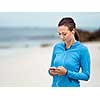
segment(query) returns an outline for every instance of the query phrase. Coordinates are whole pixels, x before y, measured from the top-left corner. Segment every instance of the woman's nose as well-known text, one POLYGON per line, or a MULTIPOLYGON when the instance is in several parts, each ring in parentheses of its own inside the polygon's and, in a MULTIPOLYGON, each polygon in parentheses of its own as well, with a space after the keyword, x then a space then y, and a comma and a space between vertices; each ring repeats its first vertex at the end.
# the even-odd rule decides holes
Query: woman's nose
POLYGON ((63 35, 60 35, 60 38, 63 39, 64 38, 63 35))
POLYGON ((60 37, 63 41, 65 38, 65 36, 61 35, 60 36, 60 37))

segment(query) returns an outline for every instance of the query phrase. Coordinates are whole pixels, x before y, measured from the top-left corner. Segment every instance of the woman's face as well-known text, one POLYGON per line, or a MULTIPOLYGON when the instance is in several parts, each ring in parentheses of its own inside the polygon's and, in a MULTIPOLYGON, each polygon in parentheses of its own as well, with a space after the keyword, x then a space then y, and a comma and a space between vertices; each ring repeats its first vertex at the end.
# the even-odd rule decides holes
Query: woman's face
POLYGON ((58 29, 58 33, 60 37, 65 43, 68 42, 74 38, 74 32, 69 30, 70 29, 66 26, 62 25, 63 26, 59 26, 58 29))

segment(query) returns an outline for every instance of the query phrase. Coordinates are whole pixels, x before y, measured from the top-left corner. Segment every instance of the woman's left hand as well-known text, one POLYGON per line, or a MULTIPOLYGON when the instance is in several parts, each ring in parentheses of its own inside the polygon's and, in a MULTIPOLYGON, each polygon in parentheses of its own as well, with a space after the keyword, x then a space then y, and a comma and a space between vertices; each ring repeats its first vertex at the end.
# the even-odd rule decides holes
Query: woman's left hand
POLYGON ((57 72, 55 73, 61 76, 66 74, 67 73, 67 69, 66 69, 62 66, 58 66, 60 67, 56 68, 55 72, 57 72))

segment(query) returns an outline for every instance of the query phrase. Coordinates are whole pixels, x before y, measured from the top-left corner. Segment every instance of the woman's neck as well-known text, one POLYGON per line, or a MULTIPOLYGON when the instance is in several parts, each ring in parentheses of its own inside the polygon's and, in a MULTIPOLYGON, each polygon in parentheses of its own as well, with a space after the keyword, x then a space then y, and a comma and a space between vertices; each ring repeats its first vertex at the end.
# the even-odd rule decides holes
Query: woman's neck
POLYGON ((73 38, 72 40, 66 43, 64 44, 66 44, 66 48, 70 48, 72 44, 76 42, 75 38, 74 40, 73 38))

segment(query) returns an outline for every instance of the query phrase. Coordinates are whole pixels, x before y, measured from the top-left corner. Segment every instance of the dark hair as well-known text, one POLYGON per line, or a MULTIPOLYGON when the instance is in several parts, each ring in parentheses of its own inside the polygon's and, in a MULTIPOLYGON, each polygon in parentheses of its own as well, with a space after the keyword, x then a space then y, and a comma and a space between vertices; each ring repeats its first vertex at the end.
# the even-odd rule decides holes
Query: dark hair
POLYGON ((77 31, 76 30, 76 25, 74 21, 71 17, 67 17, 62 19, 61 20, 58 24, 58 27, 63 25, 68 27, 71 32, 74 28, 75 30, 75 34, 74 35, 76 40, 79 41, 79 35, 77 31))

